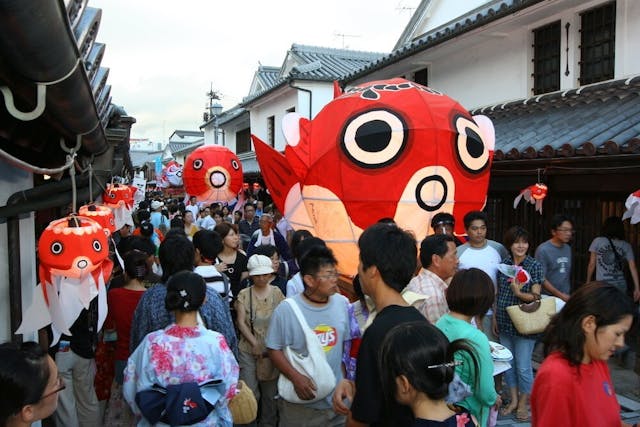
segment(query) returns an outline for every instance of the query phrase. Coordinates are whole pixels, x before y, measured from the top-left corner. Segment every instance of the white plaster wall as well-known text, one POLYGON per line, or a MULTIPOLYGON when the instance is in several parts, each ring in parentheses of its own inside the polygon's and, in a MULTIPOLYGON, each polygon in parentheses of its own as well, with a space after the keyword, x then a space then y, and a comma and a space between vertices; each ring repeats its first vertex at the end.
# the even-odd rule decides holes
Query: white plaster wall
POLYGON ((636 0, 618 0, 616 5, 617 11, 616 22, 617 20, 616 37, 616 57, 615 70, 616 78, 619 78, 640 73, 640 34, 640 1, 636 0))
MULTIPOLYGON (((20 254, 22 275, 21 279, 22 287, 22 307, 23 313, 31 303, 34 289, 37 284, 37 276, 35 263, 36 253, 34 222, 33 213, 20 216, 20 254)), ((6 219, 1 219, 0 226, 0 342, 10 341, 12 333, 10 323, 9 273, 8 268, 8 248, 6 219)), ((32 174, 0 161, 0 167, 3 171, 0 175, 0 205, 5 206, 8 198, 17 191, 32 189, 33 185, 32 174)), ((24 340, 36 340, 36 333, 24 336, 24 340)))
POLYGON ((415 36, 418 36, 447 23, 461 16, 470 11, 487 3, 490 0, 466 0, 462 1, 440 0, 432 0, 426 14, 426 18, 419 27, 419 30, 415 36))

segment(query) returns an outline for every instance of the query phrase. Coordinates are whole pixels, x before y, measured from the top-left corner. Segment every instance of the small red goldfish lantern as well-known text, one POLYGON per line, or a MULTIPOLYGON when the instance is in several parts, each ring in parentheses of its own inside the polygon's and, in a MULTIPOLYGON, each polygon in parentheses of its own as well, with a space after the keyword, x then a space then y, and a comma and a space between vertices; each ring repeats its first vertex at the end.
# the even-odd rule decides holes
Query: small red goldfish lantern
POLYGON ((631 224, 635 224, 640 222, 640 189, 639 189, 628 196, 625 203, 626 210, 622 218, 624 220, 631 217, 631 224))
POLYGON ((216 146, 204 146, 195 150, 187 157, 183 171, 184 186, 187 193, 196 197, 201 202, 231 201, 236 197, 242 186, 243 177, 242 166, 237 156, 226 147, 216 146))
POLYGON ((98 330, 103 325, 107 312, 106 285, 111 274, 112 264, 108 257, 109 251, 107 236, 99 223, 90 218, 79 216, 71 216, 51 222, 43 232, 38 242, 39 273, 40 282, 36 288, 31 306, 27 309, 17 333, 35 331, 51 323, 54 338, 51 345, 58 341, 61 333, 70 334, 69 329, 78 317, 82 309, 87 309, 94 298, 98 296, 98 330))
POLYGON ((473 116, 453 99, 437 91, 410 81, 399 78, 362 84, 338 96, 324 107, 311 121, 291 112, 283 118, 283 131, 287 144, 282 154, 256 137, 252 136, 259 164, 267 187, 276 205, 295 229, 307 229, 327 242, 340 262, 338 267, 343 274, 353 275, 357 272, 358 258, 357 241, 363 230, 384 217, 393 218, 399 226, 412 231, 419 242, 430 232, 430 219, 439 212, 450 212, 456 219, 456 234, 464 233, 463 217, 469 210, 481 210, 485 204, 495 141, 494 127, 486 116, 473 116))
POLYGON ((514 209, 517 207, 521 199, 524 198, 526 202, 528 202, 531 204, 535 204, 535 210, 542 214, 542 205, 543 201, 547 194, 548 188, 545 184, 537 183, 522 190, 519 194, 514 200, 514 209))
POLYGON ((133 221, 131 212, 133 207, 134 199, 134 194, 137 189, 123 184, 116 183, 114 184, 107 184, 106 188, 102 196, 104 205, 112 209, 115 222, 115 229, 118 230, 126 224, 133 225, 133 221))
POLYGON ((113 213, 111 209, 105 206, 91 204, 80 207, 78 212, 80 216, 88 217, 94 220, 100 224, 103 228, 103 230, 107 236, 109 236, 116 231, 115 220, 113 213))

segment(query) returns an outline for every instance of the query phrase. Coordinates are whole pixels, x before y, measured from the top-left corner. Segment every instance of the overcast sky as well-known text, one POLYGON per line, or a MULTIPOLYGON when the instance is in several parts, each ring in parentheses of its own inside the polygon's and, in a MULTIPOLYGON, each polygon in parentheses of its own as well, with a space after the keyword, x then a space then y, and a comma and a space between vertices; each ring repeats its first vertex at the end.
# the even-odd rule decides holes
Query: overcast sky
POLYGON ((175 129, 198 130, 207 101, 206 93, 212 85, 222 95, 221 103, 226 110, 239 103, 248 93, 253 75, 259 64, 280 67, 292 43, 378 52, 390 52, 421 0, 270 0, 185 0, 180 2, 161 0, 89 0, 89 6, 103 9, 97 41, 106 44, 106 52, 101 65, 110 68, 108 83, 112 86, 111 93, 113 103, 123 106, 137 121, 132 130, 132 137, 165 142, 175 129))

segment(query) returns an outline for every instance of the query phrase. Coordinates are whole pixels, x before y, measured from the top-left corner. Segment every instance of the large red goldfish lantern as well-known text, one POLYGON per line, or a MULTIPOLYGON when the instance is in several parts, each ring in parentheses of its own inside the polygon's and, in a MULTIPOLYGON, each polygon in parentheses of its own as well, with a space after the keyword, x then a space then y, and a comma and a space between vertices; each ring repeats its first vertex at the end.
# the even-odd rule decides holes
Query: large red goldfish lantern
POLYGON ((323 108, 312 121, 290 112, 283 120, 283 131, 288 144, 283 155, 252 135, 261 171, 274 201, 295 229, 305 228, 326 241, 338 258, 340 271, 345 274, 355 274, 358 262, 357 240, 363 229, 385 217, 393 218, 400 227, 412 230, 419 241, 429 233, 430 220, 438 212, 451 212, 457 220, 456 234, 464 233, 462 218, 468 211, 482 209, 485 203, 495 139, 493 125, 486 116, 472 116, 458 103, 440 92, 404 79, 392 79, 362 84, 337 97, 323 108))
POLYGON ((108 237, 116 231, 115 219, 112 211, 109 207, 95 204, 91 204, 80 207, 78 211, 79 215, 92 219, 102 226, 103 230, 108 237))
POLYGON ((161 188, 178 187, 183 187, 183 166, 176 162, 177 161, 172 160, 165 165, 162 170, 158 181, 157 186, 161 188))
POLYGON ((230 201, 234 199, 242 187, 243 181, 242 165, 235 154, 225 147, 211 145, 198 148, 187 157, 183 171, 183 177, 185 190, 189 195, 196 196, 199 202, 209 202, 230 201))
POLYGON ((110 208, 113 212, 115 223, 115 229, 118 230, 126 224, 133 225, 132 212, 134 201, 134 194, 137 189, 123 184, 116 183, 114 184, 107 184, 106 188, 102 196, 104 205, 110 208))
POLYGON ((546 196, 548 191, 548 187, 544 184, 539 182, 520 191, 519 195, 514 199, 514 203, 513 205, 514 209, 517 207, 521 199, 524 198, 526 202, 530 203, 535 205, 535 210, 542 214, 542 205, 543 201, 546 196))
POLYGON ((640 189, 628 195, 625 204, 626 210, 622 218, 624 220, 631 217, 631 224, 635 224, 640 222, 640 189))
POLYGON ((83 309, 88 309, 90 302, 98 296, 98 329, 100 329, 107 315, 106 288, 113 266, 108 257, 109 253, 107 237, 101 225, 90 218, 79 216, 70 216, 51 222, 43 232, 38 242, 39 274, 40 282, 36 288, 31 306, 26 311, 21 325, 15 333, 23 333, 35 331, 51 323, 53 334, 52 345, 56 343, 62 333, 69 335, 69 330, 83 309))

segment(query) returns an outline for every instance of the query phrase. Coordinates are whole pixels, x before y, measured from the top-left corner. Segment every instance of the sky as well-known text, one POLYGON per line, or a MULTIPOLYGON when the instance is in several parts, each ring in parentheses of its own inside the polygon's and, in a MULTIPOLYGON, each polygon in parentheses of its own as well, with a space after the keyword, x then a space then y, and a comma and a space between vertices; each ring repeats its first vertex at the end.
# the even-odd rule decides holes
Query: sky
POLYGON ((107 45, 101 66, 110 68, 108 82, 111 86, 112 103, 122 106, 137 122, 132 129, 132 138, 147 138, 157 142, 166 142, 174 130, 199 130, 208 100, 206 94, 211 87, 221 95, 220 102, 226 110, 238 104, 248 93, 254 73, 260 64, 280 67, 291 44, 299 44, 379 52, 390 52, 421 0, 270 0, 184 0, 179 2, 163 0, 89 0, 89 6, 103 9, 97 41, 107 45))

